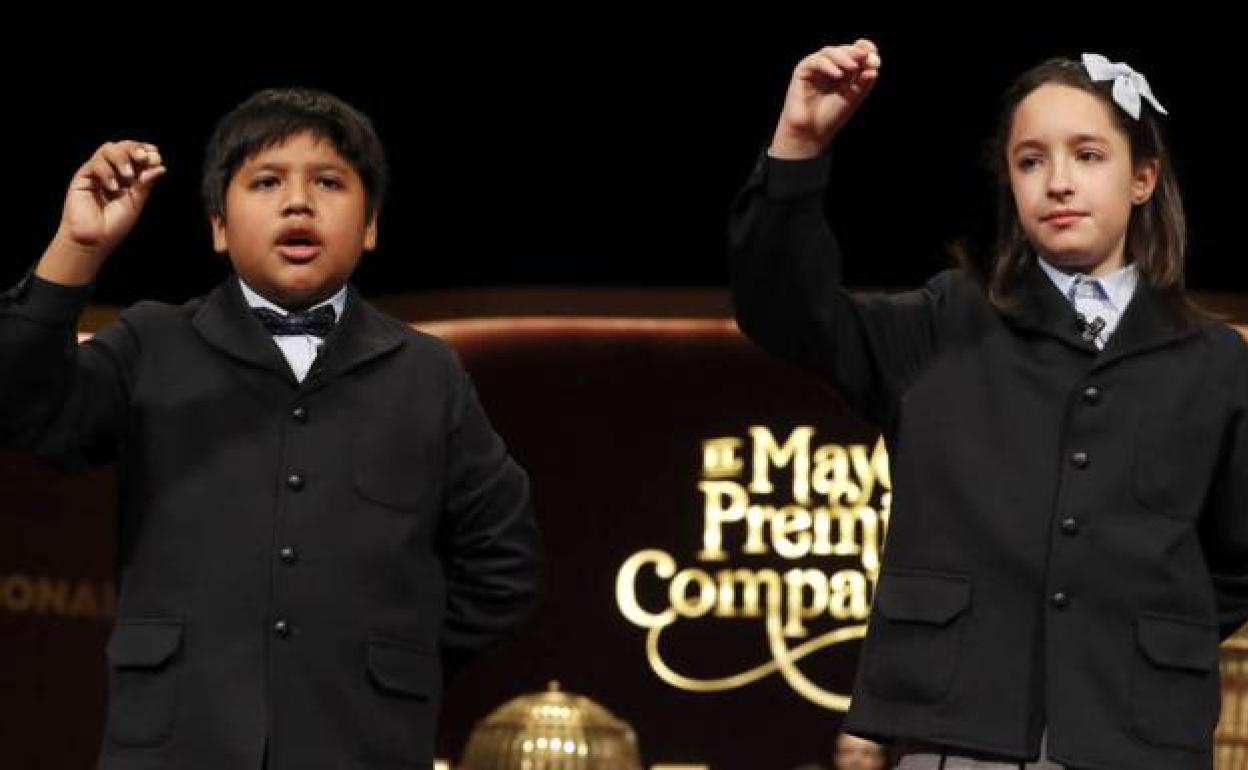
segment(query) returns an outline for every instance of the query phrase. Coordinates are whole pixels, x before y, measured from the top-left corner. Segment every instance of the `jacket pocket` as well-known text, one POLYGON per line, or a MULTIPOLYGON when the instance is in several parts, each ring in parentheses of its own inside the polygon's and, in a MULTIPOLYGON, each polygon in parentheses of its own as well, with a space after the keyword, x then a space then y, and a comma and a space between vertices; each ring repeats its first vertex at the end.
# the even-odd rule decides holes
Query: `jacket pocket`
POLYGON ((110 677, 110 691, 107 735, 114 743, 133 746, 149 746, 161 744, 169 738, 172 731, 176 701, 177 659, 183 642, 184 622, 176 619, 122 619, 117 622, 107 646, 110 677))
POLYGON ((1141 423, 1136 436, 1132 472, 1132 490, 1138 502, 1152 512, 1183 521, 1195 521, 1201 513, 1218 458, 1220 429, 1207 421, 1180 418, 1165 421, 1147 420, 1141 423))
POLYGON ((873 619, 864 646, 864 682, 871 695, 886 699, 928 703, 938 701, 947 693, 953 683, 961 656, 966 622, 963 616, 971 605, 971 581, 964 576, 912 570, 884 569, 874 602, 873 619))
POLYGON ((1141 739, 1153 744, 1207 752, 1211 744, 1220 706, 1219 637, 1217 625, 1154 614, 1144 614, 1137 618, 1135 630, 1136 650, 1132 675, 1133 689, 1134 728, 1141 739))
POLYGON ((417 510, 435 489, 440 478, 442 457, 417 430, 405 433, 393 429, 375 431, 371 436, 357 435, 352 445, 352 456, 346 460, 353 465, 353 480, 356 491, 366 499, 390 508, 405 511, 417 510))
POLYGON ((368 765, 424 767, 429 766, 433 749, 433 728, 442 682, 440 658, 436 651, 408 641, 374 635, 367 643, 365 664, 369 683, 369 703, 362 715, 365 735, 364 750, 368 765))
POLYGON ((411 643, 374 636, 369 642, 367 648, 367 666, 372 682, 381 690, 394 695, 430 700, 437 697, 441 686, 441 668, 438 655, 411 643))

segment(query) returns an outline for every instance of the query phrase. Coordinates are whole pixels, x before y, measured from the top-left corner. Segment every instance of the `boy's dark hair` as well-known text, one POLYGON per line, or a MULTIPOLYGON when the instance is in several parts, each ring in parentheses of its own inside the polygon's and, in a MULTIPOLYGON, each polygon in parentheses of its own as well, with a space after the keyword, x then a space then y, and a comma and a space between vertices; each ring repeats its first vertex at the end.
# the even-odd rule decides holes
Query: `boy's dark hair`
POLYGON ((209 216, 224 217, 226 191, 233 176, 248 158, 297 134, 307 132, 331 143, 337 152, 352 164, 362 181, 365 194, 366 216, 371 217, 380 209, 387 183, 388 172, 384 149, 369 118, 339 98, 323 91, 305 88, 274 88, 255 93, 220 119, 207 143, 200 193, 209 216))
POLYGON ((1156 187, 1149 201, 1132 209, 1126 234, 1125 261, 1137 265, 1142 282, 1158 291, 1179 322, 1200 314, 1185 293, 1184 275, 1187 246, 1185 219, 1180 190, 1159 120, 1149 104, 1143 104, 1137 121, 1112 101, 1112 81, 1093 82, 1082 63, 1066 58, 1053 58, 1025 71, 1004 93, 994 134, 987 147, 987 163, 994 177, 996 192, 996 234, 987 265, 973 265, 964 251, 957 256, 964 266, 973 267, 986 284, 989 300, 1001 313, 1012 314, 1018 309, 1016 292, 1035 253, 1022 229, 1010 185, 1006 151, 1016 109, 1027 96, 1043 85, 1055 84, 1074 88, 1093 95, 1106 107, 1116 127, 1128 138, 1132 164, 1156 160, 1159 166, 1156 187))

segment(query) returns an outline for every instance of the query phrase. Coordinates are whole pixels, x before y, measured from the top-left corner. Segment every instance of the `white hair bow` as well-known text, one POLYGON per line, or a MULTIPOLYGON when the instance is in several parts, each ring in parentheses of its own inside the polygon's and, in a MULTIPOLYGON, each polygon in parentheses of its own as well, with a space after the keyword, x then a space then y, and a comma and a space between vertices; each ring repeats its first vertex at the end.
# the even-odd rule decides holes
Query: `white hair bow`
POLYGON ((1090 77, 1094 81, 1113 80, 1112 97, 1118 105, 1135 119, 1139 119, 1142 97, 1148 100, 1157 111, 1163 114, 1169 114, 1154 96, 1145 77, 1123 62, 1111 62, 1104 56, 1093 53, 1083 53, 1082 62, 1090 77))

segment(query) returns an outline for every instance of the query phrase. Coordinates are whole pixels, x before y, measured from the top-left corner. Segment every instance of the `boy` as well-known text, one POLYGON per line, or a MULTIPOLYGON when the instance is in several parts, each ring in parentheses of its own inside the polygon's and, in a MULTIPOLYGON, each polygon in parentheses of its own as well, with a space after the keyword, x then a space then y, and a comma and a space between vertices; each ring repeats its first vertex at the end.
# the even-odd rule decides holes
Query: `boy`
POLYGON ((446 346, 374 310, 347 282, 363 252, 374 249, 386 168, 381 145, 368 118, 329 94, 301 89, 260 91, 222 119, 208 144, 203 186, 216 251, 228 254, 236 273, 206 297, 178 306, 140 302, 80 347, 74 343, 75 324, 101 265, 132 229, 165 167, 158 148, 141 142, 107 143, 73 176, 60 227, 34 271, 0 301, 0 441, 63 463, 121 461, 117 624, 109 643, 110 701, 102 768, 315 768, 429 766, 444 663, 453 667, 515 628, 533 608, 541 554, 525 476, 491 428, 462 369, 446 346))

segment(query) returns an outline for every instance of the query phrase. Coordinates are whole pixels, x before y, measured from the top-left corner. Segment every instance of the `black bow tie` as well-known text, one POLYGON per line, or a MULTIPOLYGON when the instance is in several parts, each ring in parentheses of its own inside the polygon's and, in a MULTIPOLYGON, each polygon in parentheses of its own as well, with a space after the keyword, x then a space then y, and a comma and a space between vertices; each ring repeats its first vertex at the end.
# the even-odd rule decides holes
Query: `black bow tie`
POLYGON ((324 305, 309 311, 293 312, 285 316, 266 308, 252 308, 252 312, 270 334, 276 336, 311 335, 325 338, 335 327, 336 315, 332 305, 324 305))

